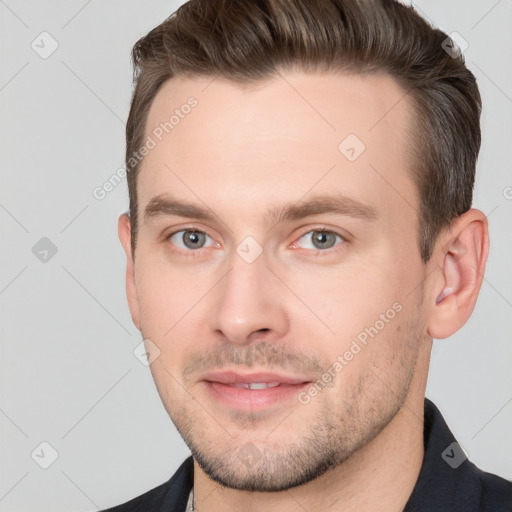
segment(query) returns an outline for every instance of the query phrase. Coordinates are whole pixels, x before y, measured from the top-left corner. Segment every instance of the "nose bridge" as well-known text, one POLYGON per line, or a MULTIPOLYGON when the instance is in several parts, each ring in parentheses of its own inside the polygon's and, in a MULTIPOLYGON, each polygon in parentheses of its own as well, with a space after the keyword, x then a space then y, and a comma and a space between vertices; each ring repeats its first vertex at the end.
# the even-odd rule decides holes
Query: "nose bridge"
POLYGON ((253 338, 252 334, 258 331, 265 330, 271 331, 267 336, 274 337, 281 337, 288 328, 289 321, 283 297, 283 290, 279 288, 280 283, 268 268, 265 254, 260 254, 253 260, 246 258, 242 250, 247 247, 241 242, 237 252, 232 255, 229 271, 216 289, 215 304, 211 318, 211 329, 220 332, 231 342, 242 344, 249 342, 253 338))

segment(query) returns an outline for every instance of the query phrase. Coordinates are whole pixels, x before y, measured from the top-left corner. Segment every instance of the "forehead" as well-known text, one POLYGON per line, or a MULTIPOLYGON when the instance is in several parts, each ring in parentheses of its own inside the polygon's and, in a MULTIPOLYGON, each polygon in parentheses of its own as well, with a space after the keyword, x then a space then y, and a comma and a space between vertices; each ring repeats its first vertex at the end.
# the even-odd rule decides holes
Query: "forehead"
POLYGON ((414 187, 409 176, 410 163, 408 135, 411 129, 411 107, 407 95, 390 76, 379 74, 310 74, 296 72, 279 75, 263 84, 241 86, 223 78, 201 77, 191 78, 175 77, 164 84, 153 102, 147 119, 145 137, 153 141, 154 146, 144 159, 138 182, 139 204, 143 205, 159 193, 179 190, 191 199, 199 194, 213 202, 225 197, 251 202, 262 195, 276 202, 302 198, 309 188, 319 192, 338 189, 386 208, 386 200, 397 201, 401 195, 408 202, 416 202, 414 187))

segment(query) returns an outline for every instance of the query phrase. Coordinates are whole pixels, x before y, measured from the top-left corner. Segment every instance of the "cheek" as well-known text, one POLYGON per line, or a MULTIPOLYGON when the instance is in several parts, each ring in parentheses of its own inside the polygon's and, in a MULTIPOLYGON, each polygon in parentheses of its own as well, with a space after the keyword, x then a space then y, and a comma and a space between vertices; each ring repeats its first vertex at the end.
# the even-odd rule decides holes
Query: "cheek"
POLYGON ((360 262, 333 272, 328 272, 324 269, 310 278, 302 278, 297 287, 297 295, 301 296, 315 314, 316 318, 312 315, 295 317, 303 332, 316 333, 322 332, 322 342, 316 349, 324 352, 325 356, 333 363, 341 358, 343 366, 350 370, 346 373, 359 372, 364 366, 381 364, 390 367, 395 365, 396 354, 400 354, 407 342, 407 332, 412 329, 411 320, 418 312, 415 306, 416 297, 411 292, 413 278, 409 269, 382 258, 379 265, 374 262, 360 262))
POLYGON ((298 280, 293 280, 296 293, 316 314, 318 318, 330 327, 337 337, 346 339, 356 335, 365 328, 379 320, 381 314, 385 314, 401 296, 397 280, 391 270, 383 271, 380 267, 361 262, 357 264, 316 270, 306 277, 302 275, 298 280))
POLYGON ((199 300, 202 292, 199 278, 186 274, 178 268, 174 268, 168 263, 164 264, 151 258, 145 258, 141 257, 137 263, 136 274, 136 283, 142 328, 146 330, 142 333, 160 338, 164 336, 199 300))
POLYGON ((360 336, 348 341, 343 340, 345 350, 341 354, 341 369, 336 380, 336 387, 330 399, 334 402, 339 401, 341 397, 350 397, 349 402, 357 403, 357 407, 369 408, 373 407, 377 410, 404 398, 408 391, 415 368, 419 346, 416 328, 411 318, 406 311, 403 309, 386 323, 367 327, 359 333, 364 335, 364 339, 360 336))
POLYGON ((141 270, 137 284, 142 336, 153 341, 159 350, 159 356, 150 366, 155 382, 161 394, 166 392, 168 401, 186 400, 189 395, 183 395, 182 372, 184 361, 201 349, 198 344, 204 345, 209 339, 205 330, 206 320, 208 313, 208 292, 212 285, 205 275, 195 272, 186 272, 178 266, 172 266, 168 262, 162 263, 154 258, 147 257, 146 259, 140 258, 139 263, 141 270))

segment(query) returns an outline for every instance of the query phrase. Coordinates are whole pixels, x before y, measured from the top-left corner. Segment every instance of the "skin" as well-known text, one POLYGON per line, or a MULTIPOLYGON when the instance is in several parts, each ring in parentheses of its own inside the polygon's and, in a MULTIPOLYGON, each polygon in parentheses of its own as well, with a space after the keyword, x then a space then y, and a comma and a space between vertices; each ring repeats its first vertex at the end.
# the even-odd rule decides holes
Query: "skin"
POLYGON ((127 256, 127 293, 133 323, 160 353, 150 366, 162 403, 194 456, 195 509, 200 512, 321 510, 325 511, 402 510, 414 487, 423 460, 423 406, 432 338, 445 338, 459 329, 471 315, 479 292, 488 251, 488 230, 484 213, 473 209, 460 217, 438 237, 430 262, 422 263, 417 240, 419 196, 408 172, 412 164, 409 149, 413 110, 400 87, 387 75, 306 74, 295 70, 256 86, 239 86, 221 78, 172 78, 158 92, 148 116, 147 135, 193 95, 199 104, 145 157, 137 184, 139 197, 139 230, 135 255, 130 250, 130 220, 126 214, 119 218, 119 235, 127 256), (306 406, 293 398, 259 411, 242 411, 212 399, 201 379, 206 371, 229 368, 240 372, 273 371, 315 380, 351 347, 352 341, 398 302, 400 309, 306 406), (371 220, 330 213, 266 225, 266 210, 338 192, 373 208, 377 217, 371 220), (150 200, 161 193, 214 211, 214 221, 171 215, 157 215, 145 220, 143 213, 150 200), (337 147, 352 132, 367 146, 355 161, 349 161, 337 147), (235 251, 247 236, 252 236, 264 251, 250 264, 235 251), (182 232, 170 238, 171 233, 189 229, 206 232, 202 249, 184 245, 182 232), (329 247, 315 244, 312 235, 321 228, 342 235, 329 247))

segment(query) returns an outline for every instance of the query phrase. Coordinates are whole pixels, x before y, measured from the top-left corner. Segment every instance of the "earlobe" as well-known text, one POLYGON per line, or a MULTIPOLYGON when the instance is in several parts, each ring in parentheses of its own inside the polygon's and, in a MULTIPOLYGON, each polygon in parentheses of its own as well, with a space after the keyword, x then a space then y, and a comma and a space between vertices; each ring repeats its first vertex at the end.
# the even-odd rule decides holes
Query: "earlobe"
POLYGON ((428 331, 430 336, 439 339, 445 338, 453 334, 463 326, 469 318, 474 308, 482 282, 489 248, 488 226, 486 216, 478 210, 473 209, 459 217, 445 237, 445 242, 441 250, 441 256, 440 275, 434 291, 435 302, 432 306, 428 323, 428 331))
POLYGON ((125 213, 119 217, 118 224, 118 235, 126 255, 127 260, 126 273, 126 290, 129 307, 133 323, 140 332, 140 316, 139 303, 137 293, 135 275, 135 267, 131 243, 131 225, 129 216, 125 213))

